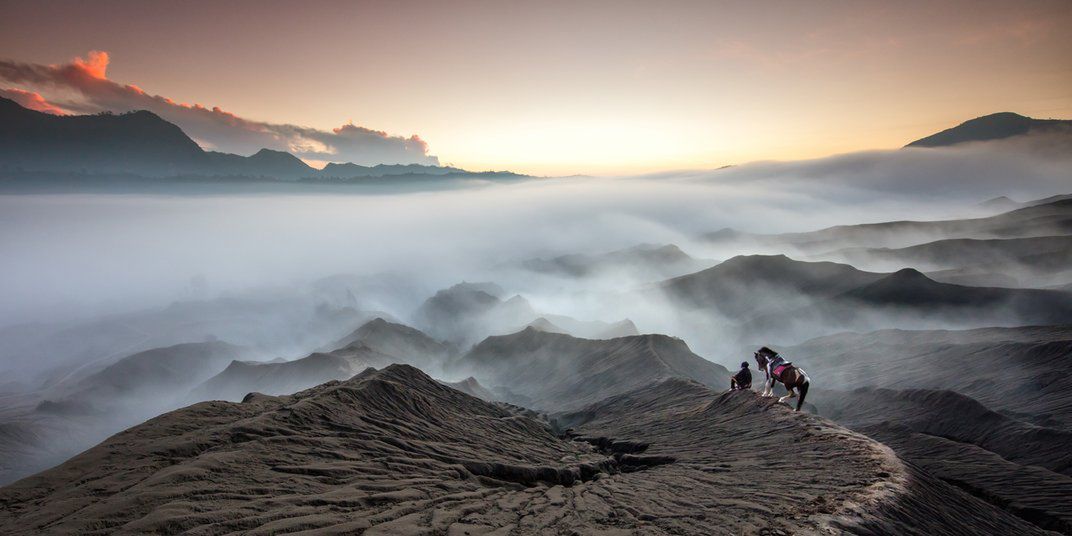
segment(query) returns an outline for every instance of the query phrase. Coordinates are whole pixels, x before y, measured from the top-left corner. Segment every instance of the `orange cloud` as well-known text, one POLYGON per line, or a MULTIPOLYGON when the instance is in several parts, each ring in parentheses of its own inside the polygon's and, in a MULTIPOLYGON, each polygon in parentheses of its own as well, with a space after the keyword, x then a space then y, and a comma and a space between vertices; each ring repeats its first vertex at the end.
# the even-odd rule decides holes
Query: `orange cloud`
POLYGON ((417 136, 407 138, 351 124, 328 131, 288 124, 274 124, 243 118, 215 106, 210 108, 198 103, 192 104, 180 103, 164 96, 150 94, 137 85, 116 83, 106 77, 111 56, 106 52, 90 51, 85 59, 78 57, 63 65, 46 65, 0 60, 0 80, 32 86, 41 90, 75 91, 83 97, 81 101, 64 102, 59 106, 80 112, 148 110, 178 125, 189 135, 215 149, 242 154, 251 154, 263 148, 290 151, 300 158, 315 160, 348 161, 361 164, 398 163, 438 164, 438 158, 427 154, 427 144, 417 136))
POLYGON ((79 57, 74 58, 72 65, 82 70, 88 76, 99 79, 106 79, 106 71, 110 61, 110 57, 107 52, 92 50, 87 55, 87 59, 83 59, 79 57))
POLYGON ((16 88, 10 88, 6 89, 0 88, 0 97, 9 98, 24 107, 33 110, 56 115, 67 115, 67 111, 49 102, 41 95, 35 92, 27 91, 16 88))

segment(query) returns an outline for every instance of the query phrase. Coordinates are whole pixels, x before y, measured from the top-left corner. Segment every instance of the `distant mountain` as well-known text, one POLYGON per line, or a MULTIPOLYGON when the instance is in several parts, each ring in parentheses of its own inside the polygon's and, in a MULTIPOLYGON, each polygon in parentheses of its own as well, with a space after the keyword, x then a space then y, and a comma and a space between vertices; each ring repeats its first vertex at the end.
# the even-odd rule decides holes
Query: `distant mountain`
POLYGON ((317 171, 290 153, 266 149, 262 149, 250 157, 243 157, 229 153, 207 152, 204 156, 205 161, 204 172, 219 175, 227 175, 261 177, 270 177, 287 180, 295 180, 316 175, 317 171))
POLYGON ((451 363, 447 369, 474 376, 490 389, 500 394, 505 401, 540 410, 560 410, 576 409, 605 397, 620 394, 658 380, 674 377, 691 379, 712 387, 720 388, 728 381, 729 373, 725 368, 695 355, 682 340, 662 335, 639 335, 606 340, 582 339, 562 334, 544 332, 531 327, 510 335, 489 337, 477 345, 468 353, 451 363))
POLYGON ((909 143, 906 147, 944 147, 967 142, 995 140, 1031 133, 1062 130, 1072 133, 1072 120, 1048 120, 1036 119, 1009 112, 1003 112, 987 115, 966 121, 957 126, 909 143))
POLYGON ((326 178, 382 177, 402 175, 447 175, 457 173, 467 173, 467 170, 446 166, 434 166, 418 164, 380 164, 373 166, 364 166, 352 163, 328 163, 317 175, 326 178))
POLYGON ((450 167, 383 164, 369 167, 350 163, 330 164, 323 170, 316 170, 288 152, 263 149, 249 157, 217 152, 206 152, 177 126, 148 111, 113 114, 108 113, 76 116, 53 115, 24 108, 10 99, 0 98, 0 171, 78 174, 90 180, 96 175, 129 174, 146 178, 201 177, 228 178, 252 178, 294 181, 301 179, 313 181, 326 180, 332 181, 392 177, 451 177, 473 175, 492 178, 521 176, 506 172, 472 174, 466 170, 450 167))

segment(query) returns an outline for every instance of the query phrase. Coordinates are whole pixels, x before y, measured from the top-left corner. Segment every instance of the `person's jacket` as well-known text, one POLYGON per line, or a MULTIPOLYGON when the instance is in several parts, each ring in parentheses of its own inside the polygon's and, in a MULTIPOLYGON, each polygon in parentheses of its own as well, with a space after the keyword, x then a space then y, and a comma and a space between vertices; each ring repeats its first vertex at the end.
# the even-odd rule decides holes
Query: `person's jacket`
POLYGON ((750 385, 752 381, 752 376, 749 368, 742 368, 734 377, 739 385, 750 385))

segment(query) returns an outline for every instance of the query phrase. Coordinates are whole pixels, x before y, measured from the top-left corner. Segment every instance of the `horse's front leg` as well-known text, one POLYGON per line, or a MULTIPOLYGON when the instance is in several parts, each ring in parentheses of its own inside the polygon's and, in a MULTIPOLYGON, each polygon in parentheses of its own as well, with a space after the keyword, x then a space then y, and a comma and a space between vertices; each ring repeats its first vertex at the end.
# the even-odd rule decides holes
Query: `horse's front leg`
POLYGON ((766 382, 764 392, 762 396, 765 397, 773 397, 773 386, 774 382, 773 378, 769 378, 766 382))

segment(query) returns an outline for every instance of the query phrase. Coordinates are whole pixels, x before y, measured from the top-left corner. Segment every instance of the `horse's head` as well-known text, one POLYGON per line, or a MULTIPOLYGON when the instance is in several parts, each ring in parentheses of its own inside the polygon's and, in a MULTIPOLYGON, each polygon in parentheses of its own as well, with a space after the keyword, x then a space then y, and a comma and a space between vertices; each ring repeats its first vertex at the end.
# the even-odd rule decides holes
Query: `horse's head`
POLYGON ((764 346, 754 353, 757 364, 761 369, 765 368, 770 359, 777 353, 769 348, 764 346))

